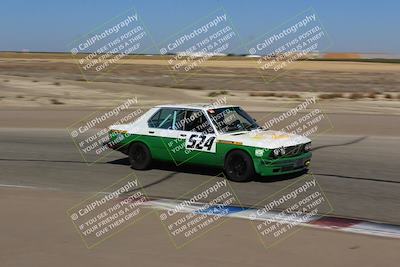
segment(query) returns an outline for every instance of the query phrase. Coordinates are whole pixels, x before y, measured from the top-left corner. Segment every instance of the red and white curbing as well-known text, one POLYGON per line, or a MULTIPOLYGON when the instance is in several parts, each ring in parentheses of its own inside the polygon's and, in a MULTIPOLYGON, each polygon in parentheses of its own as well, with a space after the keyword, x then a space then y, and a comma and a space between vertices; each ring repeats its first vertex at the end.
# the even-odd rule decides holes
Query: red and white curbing
MULTIPOLYGON (((400 225, 395 225, 369 221, 328 216, 311 216, 298 223, 298 225, 303 226, 322 229, 328 229, 332 230, 377 236, 395 238, 400 238, 400 225)), ((260 221, 271 220, 275 220, 276 216, 279 213, 273 211, 265 213, 260 217, 257 213, 257 209, 253 208, 241 208, 232 206, 226 208, 231 209, 227 212, 224 212, 222 216, 243 219, 260 221)), ((153 199, 142 204, 146 206, 157 209, 165 210, 172 209, 181 203, 182 201, 170 199, 153 199)), ((188 213, 193 212, 198 212, 205 203, 196 203, 191 205, 186 205, 179 211, 188 213)), ((285 221, 290 222, 294 220, 289 217, 286 218, 281 216, 280 218, 285 221)))
POLYGON ((330 217, 322 217, 320 219, 310 223, 311 226, 319 228, 324 228, 354 233, 371 235, 378 236, 396 238, 400 238, 400 225, 395 225, 376 222, 361 220, 344 218, 330 217))

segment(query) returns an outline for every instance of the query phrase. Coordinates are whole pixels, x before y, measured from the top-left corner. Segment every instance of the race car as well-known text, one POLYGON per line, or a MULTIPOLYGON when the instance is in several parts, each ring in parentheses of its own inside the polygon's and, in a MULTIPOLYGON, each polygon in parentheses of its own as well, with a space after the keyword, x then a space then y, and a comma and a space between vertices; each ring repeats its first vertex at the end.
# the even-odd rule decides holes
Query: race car
POLYGON ((308 137, 263 128, 239 106, 228 105, 192 104, 181 104, 177 105, 161 105, 153 107, 132 123, 109 126, 109 138, 108 147, 122 152, 128 155, 131 167, 138 170, 148 169, 154 160, 171 162, 177 165, 186 164, 200 164, 206 166, 221 168, 228 179, 239 182, 249 181, 257 174, 263 176, 277 175, 303 171, 309 166, 311 157, 311 141, 308 137))

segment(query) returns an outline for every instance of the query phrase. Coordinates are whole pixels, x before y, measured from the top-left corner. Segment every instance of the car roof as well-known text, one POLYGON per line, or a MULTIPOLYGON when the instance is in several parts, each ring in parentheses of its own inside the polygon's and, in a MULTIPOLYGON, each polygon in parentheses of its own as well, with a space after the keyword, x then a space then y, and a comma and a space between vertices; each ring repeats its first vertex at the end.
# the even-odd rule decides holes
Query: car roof
POLYGON ((176 108, 195 109, 199 109, 204 110, 221 108, 232 107, 237 107, 237 105, 223 105, 211 103, 189 103, 187 104, 172 104, 158 105, 154 107, 159 108, 176 108))

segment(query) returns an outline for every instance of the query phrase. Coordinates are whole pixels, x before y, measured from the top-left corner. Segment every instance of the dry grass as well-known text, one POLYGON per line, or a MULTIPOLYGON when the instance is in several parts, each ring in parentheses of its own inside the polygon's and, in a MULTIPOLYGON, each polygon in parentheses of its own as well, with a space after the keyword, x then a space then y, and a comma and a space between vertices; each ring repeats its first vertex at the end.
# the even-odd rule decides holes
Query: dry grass
POLYGON ((324 94, 320 94, 318 97, 321 99, 328 99, 343 98, 343 94, 341 93, 328 93, 324 94))
POLYGON ((248 94, 251 96, 268 97, 278 97, 295 98, 299 98, 301 97, 297 94, 289 93, 283 93, 265 92, 252 92, 248 94))
POLYGON ((390 94, 385 94, 384 98, 385 97, 387 99, 393 99, 393 96, 390 94))
POLYGON ((347 97, 350 99, 355 100, 363 98, 365 96, 361 93, 352 93, 347 97))
POLYGON ((301 97, 297 94, 283 94, 283 97, 292 98, 299 98, 301 97))
MULTIPOLYGON (((366 98, 373 99, 382 98, 382 97, 386 99, 393 99, 396 97, 393 95, 388 93, 384 94, 382 92, 374 91, 375 92, 365 93, 356 92, 352 93, 349 93, 345 95, 341 93, 336 93, 320 94, 319 97, 321 99, 328 99, 343 98, 347 98, 352 100, 356 100, 366 98)), ((400 95, 398 95, 399 100, 400 99, 400 95)))
POLYGON ((277 94, 276 93, 268 92, 252 92, 248 94, 251 96, 256 96, 269 97, 273 97, 277 94))
POLYGON ((198 85, 183 85, 178 84, 171 86, 172 88, 185 89, 192 89, 199 90, 203 89, 203 87, 198 85))
POLYGON ((227 95, 228 93, 229 92, 224 90, 222 91, 211 92, 207 95, 210 97, 215 97, 221 95, 227 95))
POLYGON ((51 104, 58 105, 65 104, 65 103, 60 101, 57 99, 53 99, 55 98, 51 99, 50 100, 51 104))

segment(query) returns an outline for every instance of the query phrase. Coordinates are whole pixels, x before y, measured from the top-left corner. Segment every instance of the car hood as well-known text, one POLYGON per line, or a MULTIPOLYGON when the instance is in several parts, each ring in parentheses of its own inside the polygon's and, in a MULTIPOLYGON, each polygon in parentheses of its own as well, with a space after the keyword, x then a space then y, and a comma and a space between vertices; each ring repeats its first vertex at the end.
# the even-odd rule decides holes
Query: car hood
POLYGON ((222 134, 218 136, 218 141, 223 143, 225 141, 228 143, 232 142, 235 143, 241 143, 242 145, 249 146, 271 149, 293 146, 308 143, 312 141, 309 138, 299 135, 287 133, 281 131, 265 130, 267 131, 253 130, 255 131, 226 134, 222 134))

